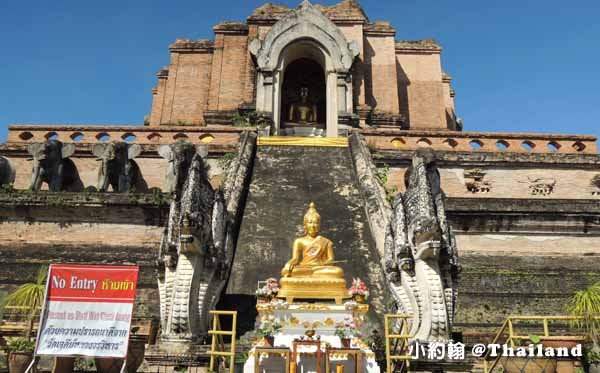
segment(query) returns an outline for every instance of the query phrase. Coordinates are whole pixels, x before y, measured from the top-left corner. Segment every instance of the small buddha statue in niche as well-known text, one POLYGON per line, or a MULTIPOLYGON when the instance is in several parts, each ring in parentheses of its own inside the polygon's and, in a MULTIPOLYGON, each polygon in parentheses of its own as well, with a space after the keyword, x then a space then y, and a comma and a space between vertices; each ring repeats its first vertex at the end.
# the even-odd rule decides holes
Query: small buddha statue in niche
POLYGON ((315 123, 317 120, 317 105, 308 103, 308 99, 309 93, 309 89, 303 86, 300 90, 301 101, 290 105, 288 120, 291 122, 304 124, 307 123, 315 123))
POLYGON ((292 257, 281 270, 282 277, 280 281, 281 287, 277 297, 286 298, 289 304, 295 298, 310 299, 333 299, 340 305, 343 298, 349 298, 343 271, 340 267, 331 265, 334 261, 333 244, 329 239, 319 235, 320 227, 320 216, 316 209, 315 204, 311 202, 309 208, 304 217, 304 229, 305 235, 295 239, 292 249, 292 257))

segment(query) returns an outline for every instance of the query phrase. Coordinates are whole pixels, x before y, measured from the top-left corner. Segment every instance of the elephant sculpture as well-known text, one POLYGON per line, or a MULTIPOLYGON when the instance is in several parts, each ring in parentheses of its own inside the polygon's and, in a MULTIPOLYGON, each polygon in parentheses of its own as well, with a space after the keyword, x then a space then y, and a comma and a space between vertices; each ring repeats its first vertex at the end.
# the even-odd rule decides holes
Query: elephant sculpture
POLYGON ((8 159, 0 156, 0 186, 3 185, 8 185, 13 183, 15 179, 15 171, 13 167, 8 159))
POLYGON ((389 288, 398 308, 398 312, 412 316, 412 327, 410 333, 417 340, 427 342, 446 342, 450 339, 457 294, 457 282, 460 269, 455 238, 447 224, 439 173, 433 162, 434 153, 419 152, 414 157, 405 177, 406 192, 397 195, 393 204, 393 213, 386 230, 383 266, 388 279, 389 288))
POLYGON ((43 182, 47 183, 50 191, 55 192, 61 191, 75 182, 77 173, 74 164, 69 158, 75 152, 75 144, 64 144, 57 140, 49 140, 43 143, 32 143, 27 146, 28 153, 33 157, 29 160, 33 160, 31 183, 29 189, 35 191, 40 191, 43 182))
POLYGON ((181 193, 184 183, 188 175, 192 160, 195 154, 205 157, 208 153, 208 149, 206 145, 200 145, 196 146, 186 141, 181 140, 172 144, 166 145, 161 145, 158 150, 158 153, 169 162, 167 170, 166 191, 178 195, 181 193))
POLYGON ((139 144, 129 144, 121 142, 95 144, 92 148, 92 153, 102 162, 98 174, 98 191, 103 192, 107 191, 109 184, 113 191, 122 193, 130 191, 135 185, 139 178, 140 174, 139 168, 133 159, 140 155, 142 148, 139 144))

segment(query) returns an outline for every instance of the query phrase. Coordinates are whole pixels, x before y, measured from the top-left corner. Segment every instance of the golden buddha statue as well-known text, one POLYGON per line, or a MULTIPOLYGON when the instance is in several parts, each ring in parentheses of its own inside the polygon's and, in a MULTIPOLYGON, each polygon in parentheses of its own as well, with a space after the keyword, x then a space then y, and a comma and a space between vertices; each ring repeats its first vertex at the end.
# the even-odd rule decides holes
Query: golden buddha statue
POLYGON ((308 102, 309 88, 303 87, 300 91, 301 102, 297 103, 292 103, 290 106, 288 120, 293 123, 300 123, 304 124, 309 123, 313 123, 317 121, 317 106, 308 102))
POLYGON ((277 297, 285 298, 290 304, 295 298, 312 299, 333 299, 340 305, 343 299, 349 297, 341 267, 330 265, 335 262, 332 242, 328 239, 319 235, 320 227, 320 216, 315 208, 315 204, 311 202, 308 210, 304 217, 304 227, 305 235, 296 239, 293 244, 292 257, 285 265, 281 271, 282 277, 280 281, 281 287, 277 297))

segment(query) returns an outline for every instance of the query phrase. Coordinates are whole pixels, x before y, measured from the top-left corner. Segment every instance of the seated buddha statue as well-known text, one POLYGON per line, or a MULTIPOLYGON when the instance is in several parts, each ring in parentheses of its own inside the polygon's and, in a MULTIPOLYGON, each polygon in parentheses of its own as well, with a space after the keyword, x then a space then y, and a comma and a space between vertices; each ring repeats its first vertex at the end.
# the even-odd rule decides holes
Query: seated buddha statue
POLYGON ((304 217, 304 236, 295 239, 292 249, 292 257, 281 270, 280 289, 278 297, 285 298, 290 304, 295 298, 310 299, 333 299, 340 305, 343 298, 349 298, 342 268, 331 265, 335 262, 332 242, 328 239, 319 235, 320 229, 320 216, 316 209, 315 204, 311 202, 308 210, 304 217))
POLYGON ((308 102, 309 88, 303 87, 300 92, 301 101, 290 105, 288 120, 293 123, 307 124, 308 123, 315 123, 317 120, 317 106, 308 102))

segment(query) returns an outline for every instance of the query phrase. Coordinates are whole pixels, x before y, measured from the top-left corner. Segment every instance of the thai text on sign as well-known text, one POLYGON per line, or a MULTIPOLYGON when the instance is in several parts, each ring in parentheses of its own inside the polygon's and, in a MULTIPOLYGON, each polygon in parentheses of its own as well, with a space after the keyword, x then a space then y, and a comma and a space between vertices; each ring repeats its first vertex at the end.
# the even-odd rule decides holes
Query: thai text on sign
POLYGON ((100 357, 126 357, 139 268, 135 266, 57 265, 51 265, 49 271, 45 311, 42 317, 36 352, 39 355, 50 355, 67 356, 78 355, 100 357))

